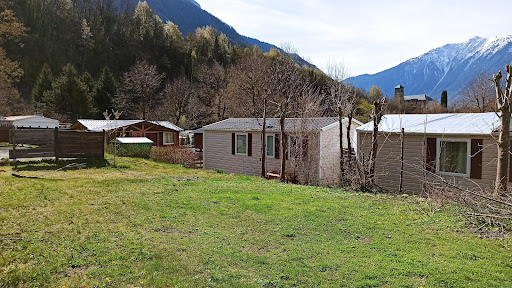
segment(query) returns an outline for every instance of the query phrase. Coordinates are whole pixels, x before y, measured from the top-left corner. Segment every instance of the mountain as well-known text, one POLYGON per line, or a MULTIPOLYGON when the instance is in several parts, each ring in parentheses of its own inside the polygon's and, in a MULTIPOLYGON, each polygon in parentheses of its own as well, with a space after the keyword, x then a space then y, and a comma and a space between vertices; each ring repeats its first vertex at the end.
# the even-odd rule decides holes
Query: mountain
POLYGON ((385 94, 392 98, 394 91, 394 87, 400 84, 405 87, 405 95, 426 94, 435 99, 439 99, 443 90, 448 90, 449 99, 455 99, 472 80, 482 73, 488 74, 491 80, 492 74, 505 69, 505 64, 510 63, 512 59, 512 36, 501 36, 492 38, 475 37, 463 43, 449 44, 432 50, 418 57, 410 59, 394 67, 372 75, 364 74, 350 79, 356 87, 368 90, 374 85, 379 86, 385 94))
MULTIPOLYGON (((243 46, 252 45, 257 45, 262 51, 267 52, 272 48, 280 49, 276 46, 259 40, 241 35, 231 26, 201 8, 200 4, 193 0, 145 0, 155 14, 159 16, 165 23, 168 20, 176 24, 184 36, 194 32, 198 28, 206 26, 211 26, 220 32, 225 34, 230 42, 235 45, 243 46)), ((297 55, 291 55, 296 62, 301 65, 314 66, 297 55)), ((137 3, 139 0, 132 0, 133 3, 137 3)))

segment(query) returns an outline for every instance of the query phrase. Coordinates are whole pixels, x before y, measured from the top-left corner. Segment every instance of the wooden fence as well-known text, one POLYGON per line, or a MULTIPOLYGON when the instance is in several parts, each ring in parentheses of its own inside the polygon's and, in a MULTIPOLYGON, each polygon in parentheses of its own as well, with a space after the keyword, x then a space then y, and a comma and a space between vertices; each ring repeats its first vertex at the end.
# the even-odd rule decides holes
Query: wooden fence
POLYGON ((0 126, 0 142, 3 143, 8 143, 9 141, 9 132, 10 134, 11 127, 5 126, 0 126))
POLYGON ((26 128, 11 128, 9 143, 13 145, 13 149, 9 151, 9 159, 26 158, 44 158, 48 157, 65 158, 104 158, 104 132, 79 131, 52 129, 26 128))

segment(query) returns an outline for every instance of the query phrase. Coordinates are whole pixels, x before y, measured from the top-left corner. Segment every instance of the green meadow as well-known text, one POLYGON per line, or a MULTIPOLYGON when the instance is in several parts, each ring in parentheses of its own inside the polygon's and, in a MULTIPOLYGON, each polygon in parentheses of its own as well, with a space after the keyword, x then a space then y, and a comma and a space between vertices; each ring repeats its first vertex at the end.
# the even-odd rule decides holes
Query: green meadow
MULTIPOLYGON (((420 197, 358 193, 335 189, 292 185, 251 177, 190 169, 133 158, 120 158, 117 169, 102 161, 87 163, 88 169, 69 169, 45 175, 48 179, 26 179, 11 177, 11 166, 0 166, 0 287, 414 287, 512 287, 512 240, 483 238, 467 229, 467 221, 461 208, 445 205, 434 213, 428 203, 420 197)), ((18 174, 35 176, 50 172, 70 163, 49 161, 20 164, 18 174)))

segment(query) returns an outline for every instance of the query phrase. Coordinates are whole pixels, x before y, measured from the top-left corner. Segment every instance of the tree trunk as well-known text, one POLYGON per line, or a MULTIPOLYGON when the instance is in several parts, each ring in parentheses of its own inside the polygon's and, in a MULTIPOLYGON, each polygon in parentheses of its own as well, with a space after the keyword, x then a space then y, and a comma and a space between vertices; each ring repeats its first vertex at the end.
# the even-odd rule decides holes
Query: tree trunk
POLYGON ((281 162, 281 166, 280 181, 285 183, 286 179, 286 161, 287 155, 286 151, 287 147, 287 139, 285 131, 285 113, 283 112, 280 118, 281 134, 281 162))
MULTIPOLYGON (((352 149, 351 138, 351 129, 353 116, 353 112, 349 112, 347 116, 348 120, 347 129, 347 136, 346 134, 347 142, 347 147, 350 158, 351 156, 352 149)), ((349 162, 350 164, 350 161, 349 162)))
POLYGON ((267 100, 265 97, 264 101, 263 114, 263 119, 262 136, 262 140, 261 169, 261 177, 266 177, 266 125, 266 105, 267 100))
POLYGON ((370 182, 369 184, 373 186, 374 184, 374 178, 376 163, 376 159, 378 147, 378 126, 381 120, 381 113, 382 105, 379 100, 375 102, 374 103, 374 109, 373 122, 374 124, 372 138, 372 147, 370 157, 370 164, 368 176, 370 182))
POLYGON ((340 159, 340 179, 343 180, 344 178, 344 160, 343 141, 343 123, 342 125, 343 117, 341 111, 338 112, 339 130, 339 139, 340 159))
POLYGON ((503 93, 501 86, 501 81, 502 75, 501 70, 497 75, 493 75, 496 92, 498 111, 501 112, 500 118, 501 122, 501 126, 499 134, 498 145, 498 150, 497 173, 495 185, 495 196, 502 195, 507 192, 509 158, 510 146, 509 136, 510 130, 510 121, 511 117, 510 104, 512 77, 511 65, 506 65, 507 74, 505 93, 503 93))

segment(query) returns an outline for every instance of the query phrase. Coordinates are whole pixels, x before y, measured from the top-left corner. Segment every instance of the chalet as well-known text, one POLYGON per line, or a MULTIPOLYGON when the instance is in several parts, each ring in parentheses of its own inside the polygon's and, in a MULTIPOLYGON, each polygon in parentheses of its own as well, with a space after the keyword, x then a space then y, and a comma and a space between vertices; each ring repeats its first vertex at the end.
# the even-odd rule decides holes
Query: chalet
POLYGON ((130 120, 101 120, 79 119, 73 128, 77 130, 98 131, 104 131, 106 140, 109 144, 114 139, 118 137, 146 137, 153 141, 153 146, 179 146, 179 132, 183 130, 179 127, 169 122, 165 121, 130 120))
MULTIPOLYGON (((281 161, 282 157, 287 157, 286 175, 288 179, 302 183, 330 184, 339 181, 339 161, 341 153, 339 147, 339 122, 337 118, 288 118, 285 122, 285 131, 287 135, 286 154, 282 155, 281 148, 280 123, 278 118, 271 118, 266 120, 266 172, 273 174, 280 174, 281 161)), ((202 130, 203 142, 203 164, 205 169, 218 169, 232 173, 248 175, 261 175, 262 147, 262 132, 263 122, 261 118, 231 118, 205 126, 202 130)), ((355 129, 363 123, 353 119, 350 133, 355 136, 355 129)), ((344 119, 343 126, 345 136, 348 125, 348 119, 344 119)), ((346 137, 343 137, 344 147, 347 147, 346 137)))
MULTIPOLYGON (((500 126, 499 116, 495 113, 457 113, 455 114, 418 114, 384 115, 379 125, 378 144, 378 151, 376 162, 375 182, 380 188, 391 191, 399 191, 400 175, 403 174, 403 191, 407 193, 421 193, 428 183, 440 183, 444 180, 468 189, 484 189, 492 187, 496 177, 497 136, 500 126), (403 132, 403 154, 401 137, 403 132), (401 164, 403 158, 403 171, 401 164)), ((358 158, 367 159, 372 145, 372 139, 373 121, 357 128, 358 158)))

